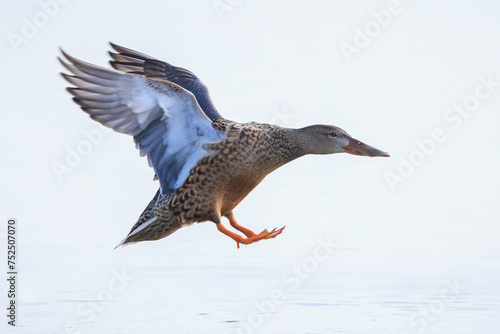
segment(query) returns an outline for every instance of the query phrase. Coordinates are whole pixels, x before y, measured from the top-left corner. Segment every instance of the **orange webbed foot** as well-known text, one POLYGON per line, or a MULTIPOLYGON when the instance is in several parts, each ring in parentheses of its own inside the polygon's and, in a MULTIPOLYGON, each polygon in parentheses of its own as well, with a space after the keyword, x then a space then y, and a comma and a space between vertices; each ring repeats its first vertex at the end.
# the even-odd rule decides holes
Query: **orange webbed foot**
POLYGON ((237 247, 239 248, 240 247, 239 243, 246 244, 250 244, 261 240, 274 238, 280 234, 281 234, 284 229, 287 226, 283 226, 281 229, 274 228, 270 233, 267 229, 258 234, 248 238, 244 238, 240 241, 241 240, 235 240, 237 243, 237 247))
POLYGON ((245 245, 260 241, 261 240, 274 238, 283 232, 285 226, 279 229, 275 228, 272 231, 264 230, 258 234, 256 234, 252 231, 242 226, 235 220, 234 215, 231 214, 227 216, 229 220, 232 227, 246 235, 246 239, 240 235, 230 231, 226 229, 222 223, 215 223, 219 231, 236 241, 238 249, 240 246, 240 244, 245 244, 245 245))

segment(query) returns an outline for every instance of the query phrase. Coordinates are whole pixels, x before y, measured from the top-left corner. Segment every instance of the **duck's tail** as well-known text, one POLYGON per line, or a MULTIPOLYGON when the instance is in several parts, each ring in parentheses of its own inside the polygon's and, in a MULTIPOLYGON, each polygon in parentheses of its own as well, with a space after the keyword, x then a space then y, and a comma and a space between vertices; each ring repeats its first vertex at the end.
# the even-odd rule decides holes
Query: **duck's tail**
MULTIPOLYGON (((179 220, 164 210, 159 215, 160 211, 158 208, 158 200, 160 195, 160 191, 159 189, 155 196, 148 205, 141 215, 138 220, 129 233, 126 238, 121 241, 115 248, 129 244, 144 241, 161 239, 173 233, 182 227, 182 225, 179 220)), ((166 200, 161 202, 166 202, 166 200)))

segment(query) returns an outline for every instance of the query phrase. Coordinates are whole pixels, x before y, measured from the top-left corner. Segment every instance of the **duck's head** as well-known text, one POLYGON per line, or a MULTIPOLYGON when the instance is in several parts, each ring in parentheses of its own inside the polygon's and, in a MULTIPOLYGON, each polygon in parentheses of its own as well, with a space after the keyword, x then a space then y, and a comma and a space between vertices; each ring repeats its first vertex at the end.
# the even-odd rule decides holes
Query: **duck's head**
POLYGON ((297 129, 297 137, 304 154, 326 154, 341 153, 343 152, 355 155, 374 157, 378 156, 385 157, 389 157, 389 154, 368 145, 358 140, 353 138, 346 132, 340 128, 329 125, 313 125, 301 129, 297 129))

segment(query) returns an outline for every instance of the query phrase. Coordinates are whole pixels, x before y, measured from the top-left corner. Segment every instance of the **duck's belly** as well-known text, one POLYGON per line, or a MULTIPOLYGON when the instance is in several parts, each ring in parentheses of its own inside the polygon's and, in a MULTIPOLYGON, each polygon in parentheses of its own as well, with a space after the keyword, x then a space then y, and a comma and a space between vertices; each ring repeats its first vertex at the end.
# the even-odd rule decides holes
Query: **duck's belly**
POLYGON ((243 163, 236 163, 234 160, 222 163, 216 159, 218 157, 211 157, 203 160, 194 168, 184 183, 169 200, 169 209, 175 216, 179 216, 182 224, 189 224, 194 222, 213 221, 217 221, 218 217, 227 215, 261 182, 267 174, 262 172, 262 170, 254 165, 243 163))
POLYGON ((265 177, 258 177, 254 175, 244 174, 246 175, 240 175, 235 177, 231 177, 227 185, 222 191, 220 195, 221 201, 221 209, 220 207, 221 216, 224 216, 231 212, 262 180, 265 177))

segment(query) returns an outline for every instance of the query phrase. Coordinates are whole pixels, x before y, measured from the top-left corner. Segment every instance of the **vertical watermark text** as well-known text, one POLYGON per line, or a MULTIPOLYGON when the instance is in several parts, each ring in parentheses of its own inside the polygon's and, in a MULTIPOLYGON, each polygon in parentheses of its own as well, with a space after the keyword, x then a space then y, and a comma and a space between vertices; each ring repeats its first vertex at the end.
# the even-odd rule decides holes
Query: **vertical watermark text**
POLYGON ((13 218, 9 218, 7 221, 7 262, 6 260, 7 268, 6 274, 7 276, 7 298, 8 302, 7 309, 7 323, 11 326, 16 326, 18 311, 17 297, 18 295, 18 258, 17 235, 18 224, 17 223, 17 219, 13 218))

